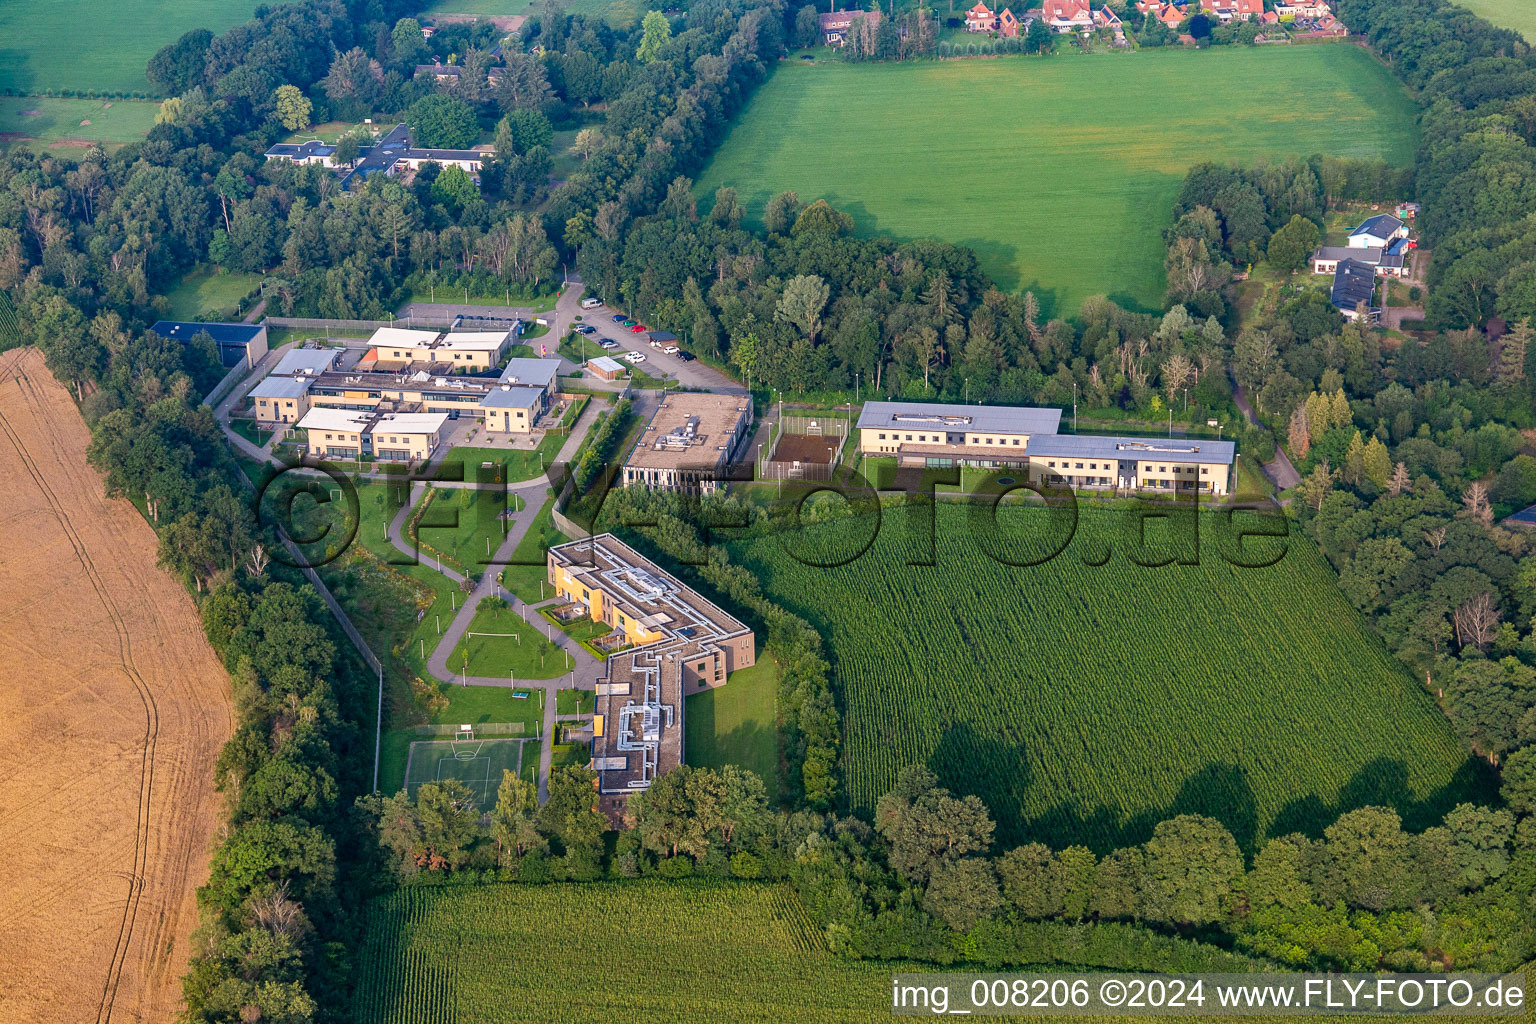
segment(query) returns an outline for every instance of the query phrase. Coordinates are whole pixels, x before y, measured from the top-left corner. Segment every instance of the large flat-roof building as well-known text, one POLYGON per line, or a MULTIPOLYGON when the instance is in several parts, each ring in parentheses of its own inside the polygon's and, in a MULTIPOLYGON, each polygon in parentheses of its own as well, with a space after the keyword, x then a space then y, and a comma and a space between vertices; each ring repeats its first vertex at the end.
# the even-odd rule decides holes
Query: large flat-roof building
POLYGON ((150 327, 153 332, 169 339, 187 342, 199 333, 207 333, 217 346, 221 363, 226 369, 241 366, 251 369, 268 353, 268 334, 265 325, 243 323, 158 321, 150 327))
POLYGON ((386 461, 423 461, 429 459, 435 450, 448 417, 442 413, 382 413, 359 410, 312 408, 297 425, 308 432, 308 445, 310 453, 352 459, 367 456, 386 461))
POLYGON ((1228 494, 1235 451, 1234 442, 1203 439, 1165 439, 1085 435, 1038 436, 1033 444, 1029 464, 1030 479, 1047 487, 1125 491, 1200 492, 1217 496, 1228 494))
POLYGON ((550 547, 547 556, 548 579, 559 597, 582 608, 593 621, 611 625, 617 650, 606 658, 606 676, 598 682, 593 725, 593 767, 597 774, 600 805, 613 821, 621 822, 630 794, 648 788, 656 778, 681 764, 684 757, 684 708, 686 695, 725 684, 728 674, 756 662, 753 631, 609 533, 550 547))
POLYGON ((368 344, 376 353, 377 364, 403 369, 415 363, 449 366, 455 371, 478 372, 495 367, 511 341, 512 333, 508 330, 450 332, 390 327, 376 329, 368 344))
POLYGON ((1026 469, 1030 480, 1048 487, 1129 491, 1228 493, 1236 446, 1231 442, 1218 441, 1059 434, 1061 410, 1046 408, 958 405, 935 403, 869 402, 859 417, 860 449, 865 456, 895 457, 900 466, 931 468, 962 466, 1026 469))
POLYGON ((895 455, 902 466, 941 467, 964 465, 987 467, 1026 465, 1031 437, 1057 434, 1061 410, 1048 408, 893 402, 867 402, 858 419, 860 451, 867 455, 895 455))
POLYGON ((665 396, 623 466, 622 486, 634 485, 693 494, 714 493, 747 437, 752 419, 751 396, 704 393, 670 393, 665 396))

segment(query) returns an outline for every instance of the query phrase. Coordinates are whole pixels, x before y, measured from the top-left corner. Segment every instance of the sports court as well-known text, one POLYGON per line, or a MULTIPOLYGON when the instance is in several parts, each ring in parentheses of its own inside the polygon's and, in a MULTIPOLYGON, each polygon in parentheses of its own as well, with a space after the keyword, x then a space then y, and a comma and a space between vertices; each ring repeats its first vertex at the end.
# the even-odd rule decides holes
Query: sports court
POLYGON ((494 806, 504 770, 519 773, 522 767, 522 745, 527 742, 538 743, 536 739, 508 738, 481 738, 471 728, 460 729, 455 739, 414 741, 410 744, 405 780, 407 792, 414 798, 417 789, 424 783, 458 779, 472 791, 481 810, 488 811, 494 806))

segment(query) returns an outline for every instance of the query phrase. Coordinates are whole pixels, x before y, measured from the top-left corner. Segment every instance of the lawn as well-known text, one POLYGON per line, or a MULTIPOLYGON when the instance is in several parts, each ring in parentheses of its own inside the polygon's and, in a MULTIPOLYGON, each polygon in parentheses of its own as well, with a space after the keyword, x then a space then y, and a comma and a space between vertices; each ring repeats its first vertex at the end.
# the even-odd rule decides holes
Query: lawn
MULTIPOLYGON (((0 96, 0 142, 17 139, 28 148, 78 159, 88 144, 96 143, 111 151, 126 143, 142 139, 153 126, 158 104, 144 101, 117 101, 0 96)), ((4 7, 0 4, 0 25, 5 21, 4 7)), ((0 78, 6 72, 0 66, 0 78)))
POLYGON ((1264 156, 1328 154, 1409 162, 1415 143, 1415 107, 1392 75, 1356 46, 1320 45, 1204 50, 1158 49, 1126 54, 868 65, 783 63, 760 89, 697 182, 706 208, 716 187, 733 185, 753 218, 776 192, 793 188, 804 203, 822 197, 853 216, 858 232, 902 238, 935 237, 970 246, 1002 288, 1033 288, 1051 312, 1074 314, 1083 299, 1100 292, 1140 306, 1162 308, 1163 230, 1184 172, 1200 160, 1252 161, 1264 156))
MULTIPOLYGON (((452 738, 460 724, 475 725, 477 736, 538 738, 542 729, 543 691, 536 689, 514 691, 505 687, 448 686, 443 689, 449 704, 426 724, 388 729, 383 735, 379 778, 380 792, 395 793, 404 785, 410 743, 425 740, 452 738), (525 699, 514 698, 513 692, 528 693, 525 699)), ((537 763, 537 750, 530 748, 524 756, 524 767, 537 763)))
POLYGON ((416 520, 415 534, 422 550, 467 574, 478 577, 493 561, 510 528, 510 521, 499 518, 502 510, 522 508, 522 498, 496 488, 429 488, 424 501, 431 501, 416 520))
POLYGON ((260 4, 258 0, 122 0, 109 4, 99 2, 62 6, 42 0, 8 0, 0 6, 0 88, 27 93, 65 89, 148 93, 152 89, 143 72, 151 56, 193 28, 206 28, 217 34, 248 19, 260 4))
POLYGON ((1315 835, 1340 812, 1373 803, 1394 805, 1414 829, 1430 826, 1459 801, 1492 799, 1486 776, 1462 748, 1421 683, 1396 661, 1342 595, 1326 562, 1303 536, 1248 544, 1284 553, 1268 568, 1240 568, 1226 561, 1218 514, 1202 515, 1198 564, 1146 567, 1174 549, 1158 521, 1148 525, 1147 555, 1135 555, 1138 518, 1123 509, 1082 508, 1065 552, 1033 568, 1006 565, 982 547, 1025 561, 1015 537, 1044 532, 1043 510, 1003 510, 1004 539, 963 505, 941 503, 931 559, 923 539, 931 534, 914 509, 887 508, 877 527, 866 517, 845 518, 802 532, 733 543, 733 559, 761 580, 768 596, 812 621, 828 642, 844 717, 847 796, 855 809, 868 813, 906 764, 927 763, 950 787, 988 801, 1005 844, 1031 838, 1060 847, 1079 841, 1100 851, 1145 840, 1155 822, 1184 811, 1221 819, 1247 850, 1266 837, 1298 830, 1315 835), (867 552, 835 568, 816 568, 799 560, 844 561, 874 534, 867 552))
POLYGON ((499 464, 506 467, 505 472, 489 475, 489 480, 501 475, 506 483, 516 483, 534 479, 547 472, 554 463, 567 435, 560 431, 546 431, 537 448, 499 448, 459 445, 450 450, 437 465, 446 467, 461 463, 464 467, 464 480, 478 482, 487 471, 482 468, 483 463, 499 464))
POLYGON ((228 319, 240 316, 240 302, 261 284, 261 275, 242 273, 221 273, 210 267, 200 267, 185 276, 166 296, 169 304, 166 311, 166 318, 176 320, 228 319))
POLYGON ((555 678, 570 669, 570 657, 546 638, 545 631, 529 623, 499 600, 486 598, 477 608, 467 633, 448 657, 448 667, 455 672, 465 671, 470 676, 503 677, 514 683, 518 680, 555 678))
POLYGON ((567 540, 553 524, 554 497, 549 497, 545 501, 528 530, 515 548, 507 566, 501 572, 501 586, 526 604, 536 604, 554 594, 547 588, 547 570, 544 555, 549 547, 567 540))
POLYGON ((697 881, 678 883, 645 880, 577 885, 407 888, 373 902, 365 915, 353 1017, 381 1024, 511 1024, 557 1020, 571 1024, 624 1020, 636 1022, 718 1021, 808 1024, 889 1020, 890 966, 835 959, 789 886, 697 881))
POLYGON ((1512 29, 1520 33, 1529 41, 1536 39, 1536 6, 1528 0, 1457 0, 1458 3, 1498 26, 1512 29))
POLYGON ((768 788, 771 801, 776 796, 778 772, 776 696, 778 687, 777 664, 765 654, 760 654, 757 664, 730 674, 725 685, 687 696, 684 716, 686 761, 690 764, 718 768, 726 764, 735 764, 758 772, 768 788))

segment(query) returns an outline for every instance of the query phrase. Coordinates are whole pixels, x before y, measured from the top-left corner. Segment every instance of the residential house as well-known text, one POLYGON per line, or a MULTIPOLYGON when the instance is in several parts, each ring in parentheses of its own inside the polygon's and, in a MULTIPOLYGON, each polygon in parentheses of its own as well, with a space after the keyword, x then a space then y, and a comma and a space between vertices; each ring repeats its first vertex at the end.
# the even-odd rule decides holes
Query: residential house
POLYGON ((1406 277, 1409 273, 1409 243, 1407 239, 1398 239, 1386 247, 1324 246, 1315 251, 1312 256, 1313 274, 1333 274, 1344 260, 1352 261, 1372 267, 1378 276, 1406 277))
POLYGON ((1121 19, 1108 6, 1103 6, 1093 12, 1093 22, 1096 27, 1108 29, 1118 35, 1123 34, 1123 27, 1121 19))
POLYGON ((1345 258, 1338 263, 1330 293, 1331 304, 1349 320, 1363 319, 1373 322, 1379 311, 1370 308, 1375 288, 1375 269, 1367 264, 1353 259, 1345 258))
POLYGON ((1348 245, 1353 248, 1384 247, 1398 239, 1407 239, 1409 231, 1405 223, 1394 215, 1380 214, 1367 219, 1348 233, 1348 245))
POLYGON ((1042 17, 1047 25, 1056 33, 1065 33, 1074 31, 1085 32, 1091 31, 1093 26, 1093 18, 1091 10, 1086 0, 1046 0, 1042 5, 1042 17))
POLYGON ((999 14, 997 18, 997 30, 1001 38, 1013 38, 1018 37, 1021 31, 1021 21, 1012 13, 1011 9, 1005 7, 999 14))
POLYGON ((819 26, 826 46, 837 48, 845 45, 847 35, 853 26, 855 19, 864 18, 872 19, 871 25, 877 26, 882 14, 877 11, 845 10, 845 11, 822 14, 818 16, 819 26))
POLYGON ((264 156, 268 161, 280 159, 303 165, 307 164, 328 163, 335 151, 335 147, 316 140, 310 140, 300 144, 278 144, 270 147, 264 156))
POLYGON ((984 2, 978 2, 975 6, 967 11, 965 16, 966 30, 973 33, 986 33, 994 31, 997 27, 998 21, 997 13, 988 8, 984 2))
POLYGON ((1263 0, 1201 0, 1202 11, 1218 20, 1224 25, 1237 21, 1247 21, 1261 16, 1263 12, 1263 0))

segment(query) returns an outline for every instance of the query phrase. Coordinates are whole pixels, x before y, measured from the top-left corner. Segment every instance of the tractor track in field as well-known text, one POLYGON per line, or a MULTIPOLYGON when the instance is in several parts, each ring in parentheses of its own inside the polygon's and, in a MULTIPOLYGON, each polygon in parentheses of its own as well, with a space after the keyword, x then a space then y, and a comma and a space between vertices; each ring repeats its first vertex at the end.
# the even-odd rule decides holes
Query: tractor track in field
MULTIPOLYGON (((20 350, 0 362, 0 384, 13 400, 0 408, 1 459, 15 464, 14 483, 34 489, 29 510, 12 514, 11 540, 35 540, 36 552, 10 554, 3 566, 28 585, 26 597, 6 607, 8 648, 25 662, 14 678, 43 677, 52 685, 33 695, 20 686, 21 736, 35 723, 61 724, 64 772, 14 761, 15 771, 0 772, 0 785, 27 787, 34 801, 84 791, 94 813, 86 834, 66 834, 55 854, 59 868, 32 879, 20 870, 21 891, 0 907, 0 931, 14 943, 0 967, 58 979, 46 988, 31 987, 25 1020, 166 1020, 179 1001, 179 978, 195 913, 191 895, 205 868, 213 818, 212 759, 228 730, 227 685, 189 602, 152 562, 151 533, 134 512, 100 495, 100 481, 73 460, 84 458, 76 412, 32 351, 20 350), (36 606, 58 625, 51 644, 43 641, 36 606), (163 749, 166 698, 171 701, 172 746, 163 749), (71 962, 51 964, 67 948, 71 962), (212 682, 220 701, 200 689, 212 682), (148 665, 135 643, 150 650, 148 665), (65 640, 82 629, 78 645, 65 640)), ((25 802, 0 827, 24 833, 30 819, 25 802)))
MULTIPOLYGON (((154 771, 154 753, 159 730, 158 709, 154 696, 140 674, 134 662, 130 637, 120 611, 101 579, 94 562, 45 476, 39 472, 30 452, 12 427, 4 412, 0 410, 0 426, 35 484, 45 497, 54 518, 62 529, 116 632, 120 663, 138 695, 145 713, 144 733, 134 836, 133 867, 128 900, 124 909, 96 1017, 98 1024, 106 1024, 110 1019, 141 897, 148 851, 148 835, 154 771)), ((19 377, 23 388, 40 401, 30 377, 19 377)), ((14 365, 13 359, 4 372, 9 373, 14 365)))

